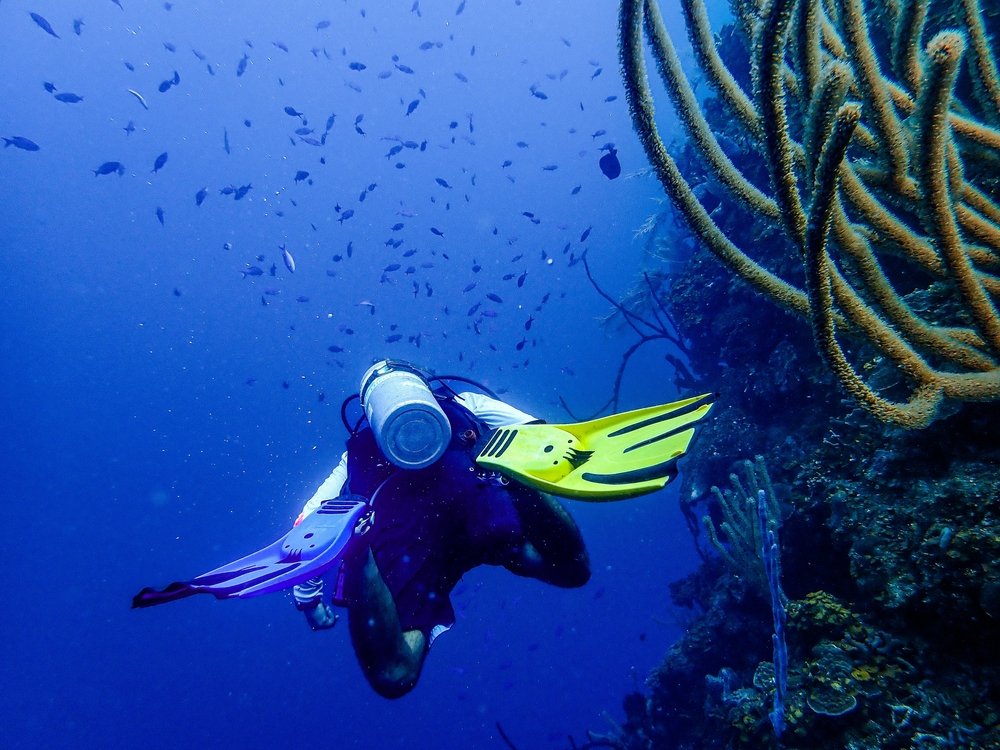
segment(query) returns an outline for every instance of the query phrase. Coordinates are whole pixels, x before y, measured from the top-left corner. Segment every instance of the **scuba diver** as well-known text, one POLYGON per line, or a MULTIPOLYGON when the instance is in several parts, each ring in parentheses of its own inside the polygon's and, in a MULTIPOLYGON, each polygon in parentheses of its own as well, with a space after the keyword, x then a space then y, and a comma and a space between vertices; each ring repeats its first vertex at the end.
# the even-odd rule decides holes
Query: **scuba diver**
POLYGON ((367 681, 384 698, 398 698, 414 688, 432 642, 456 622, 449 596, 463 575, 480 564, 502 566, 516 574, 566 588, 583 586, 590 578, 588 555, 579 528, 554 494, 584 500, 610 500, 636 496, 661 488, 677 474, 676 462, 686 451, 697 423, 713 405, 710 394, 577 424, 549 425, 509 405, 479 383, 457 376, 432 376, 408 362, 381 359, 363 374, 359 393, 344 400, 340 414, 350 434, 342 460, 304 506, 291 531, 270 546, 189 581, 176 582, 161 590, 146 588, 133 598, 133 607, 147 607, 205 592, 220 598, 243 598, 291 588, 298 608, 314 631, 333 627, 338 619, 331 605, 346 607, 352 644, 367 681), (352 426, 347 419, 347 407, 357 398, 364 414, 352 426), (323 574, 335 581, 330 604, 325 603, 323 574), (452 390, 452 380, 472 384, 484 393, 452 390))

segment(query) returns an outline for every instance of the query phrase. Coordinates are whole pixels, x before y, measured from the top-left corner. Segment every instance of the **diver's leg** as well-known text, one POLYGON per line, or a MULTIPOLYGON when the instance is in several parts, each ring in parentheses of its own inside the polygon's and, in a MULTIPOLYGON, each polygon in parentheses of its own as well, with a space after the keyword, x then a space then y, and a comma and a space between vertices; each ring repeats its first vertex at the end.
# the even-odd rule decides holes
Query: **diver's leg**
POLYGON ((590 578, 589 558, 579 528, 561 503, 554 497, 525 488, 519 488, 515 495, 515 504, 525 530, 525 543, 513 549, 509 560, 504 563, 505 567, 518 574, 533 577, 558 586, 570 588, 584 585, 590 578))
POLYGON ((354 649, 365 676, 375 691, 385 698, 398 698, 410 691, 416 684, 428 649, 425 635, 419 630, 402 631, 395 602, 378 569, 370 549, 366 557, 359 560, 362 564, 348 575, 357 577, 352 582, 348 621, 354 649))

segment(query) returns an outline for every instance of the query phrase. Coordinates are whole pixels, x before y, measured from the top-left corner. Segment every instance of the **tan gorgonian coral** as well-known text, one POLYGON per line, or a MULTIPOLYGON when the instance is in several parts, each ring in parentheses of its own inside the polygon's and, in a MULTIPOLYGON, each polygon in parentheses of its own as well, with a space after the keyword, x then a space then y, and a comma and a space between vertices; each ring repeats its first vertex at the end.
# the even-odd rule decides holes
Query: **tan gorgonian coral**
POLYGON ((694 233, 727 267, 779 304, 809 319, 821 354, 846 390, 881 420, 917 429, 932 422, 944 401, 1000 401, 1000 209, 1000 95, 995 46, 989 38, 978 0, 958 0, 943 8, 923 0, 896 0, 865 8, 860 0, 733 0, 737 23, 751 41, 748 56, 754 91, 744 92, 718 53, 703 0, 681 0, 690 40, 702 74, 764 161, 770 179, 767 187, 754 185, 724 151, 689 83, 654 0, 622 0, 620 8, 620 60, 634 126, 665 190, 694 233), (644 58, 643 32, 676 111, 712 175, 745 211, 781 229, 802 260, 802 289, 765 268, 751 247, 741 248, 710 217, 658 134, 644 58), (861 376, 837 339, 845 333, 868 344, 866 365, 890 363, 910 383, 909 395, 897 401, 884 397, 861 376), (950 26, 931 34, 927 27, 930 11, 939 27, 943 16, 950 26))

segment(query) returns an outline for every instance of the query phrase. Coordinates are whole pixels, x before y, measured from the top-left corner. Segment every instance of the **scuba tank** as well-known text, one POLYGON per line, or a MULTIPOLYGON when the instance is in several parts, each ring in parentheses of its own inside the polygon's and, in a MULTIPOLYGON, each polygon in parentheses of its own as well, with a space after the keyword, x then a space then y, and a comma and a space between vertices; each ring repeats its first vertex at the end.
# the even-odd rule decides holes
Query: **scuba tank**
POLYGON ((361 380, 360 401, 377 444, 384 456, 395 465, 404 469, 421 469, 431 465, 443 455, 451 440, 451 425, 429 386, 425 375, 413 365, 395 360, 381 360, 367 370, 361 380))

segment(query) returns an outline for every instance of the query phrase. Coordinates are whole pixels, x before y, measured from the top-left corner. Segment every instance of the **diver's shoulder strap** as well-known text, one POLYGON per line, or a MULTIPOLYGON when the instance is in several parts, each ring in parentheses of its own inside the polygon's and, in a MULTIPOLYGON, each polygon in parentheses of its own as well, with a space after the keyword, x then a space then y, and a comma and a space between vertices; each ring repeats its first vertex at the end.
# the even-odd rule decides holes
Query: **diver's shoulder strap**
POLYGON ((382 453, 376 442, 371 428, 367 425, 347 439, 347 478, 343 492, 355 493, 370 498, 381 483, 392 474, 395 468, 382 453))
POLYGON ((462 437, 471 430, 476 433, 477 438, 487 433, 490 429, 487 423, 478 417, 450 393, 434 392, 452 428, 452 441, 459 439, 464 447, 470 443, 462 437))

